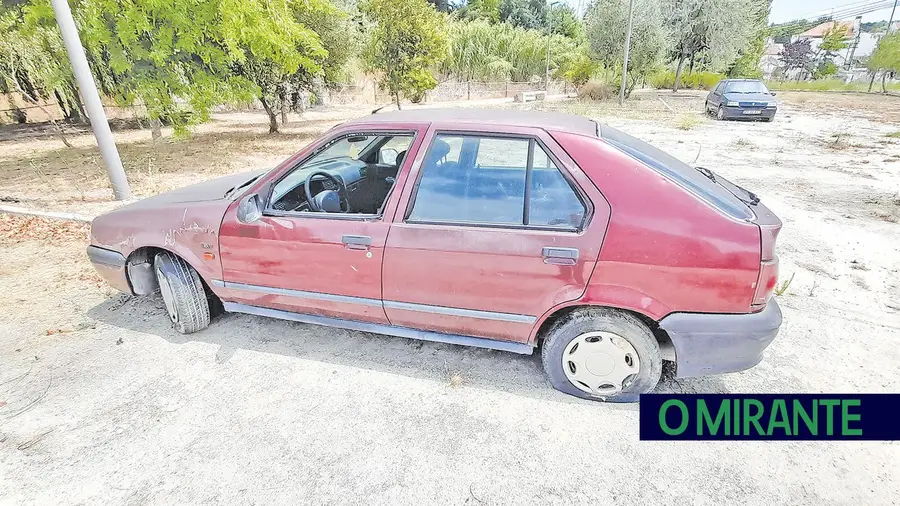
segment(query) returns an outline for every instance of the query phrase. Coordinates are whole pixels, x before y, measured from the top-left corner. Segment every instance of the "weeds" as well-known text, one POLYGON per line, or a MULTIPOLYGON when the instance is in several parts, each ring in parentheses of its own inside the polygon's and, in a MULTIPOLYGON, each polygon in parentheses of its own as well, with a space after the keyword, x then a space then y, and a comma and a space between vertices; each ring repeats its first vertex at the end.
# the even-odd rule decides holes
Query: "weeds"
POLYGON ((450 379, 449 384, 452 387, 457 387, 462 385, 464 381, 463 377, 462 376, 459 372, 456 372, 451 375, 450 379))
POLYGON ((829 149, 838 151, 839 150, 844 150, 852 146, 848 141, 849 135, 847 132, 842 131, 832 132, 829 139, 825 141, 825 146, 829 149))
POLYGON ((774 289, 775 295, 780 296, 786 292, 794 278, 795 274, 796 273, 792 273, 790 278, 777 284, 774 289))
POLYGON ((896 138, 900 139, 900 131, 894 131, 896 132, 889 133, 885 135, 885 137, 892 138, 896 138))
POLYGON ((730 143, 734 146, 739 147, 754 147, 754 144, 750 141, 749 140, 742 137, 739 137, 734 140, 730 143))
POLYGON ((703 119, 696 115, 683 115, 678 118, 676 124, 676 128, 681 130, 688 131, 699 125, 703 123, 703 119))

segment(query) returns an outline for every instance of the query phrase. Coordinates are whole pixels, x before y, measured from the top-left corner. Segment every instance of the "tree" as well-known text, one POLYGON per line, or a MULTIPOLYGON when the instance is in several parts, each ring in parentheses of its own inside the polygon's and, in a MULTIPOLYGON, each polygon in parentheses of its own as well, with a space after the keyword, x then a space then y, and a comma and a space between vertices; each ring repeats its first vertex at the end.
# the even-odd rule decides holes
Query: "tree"
POLYGON ((547 5, 544 0, 501 0, 499 7, 499 15, 500 21, 508 23, 521 28, 530 29, 546 29, 547 22, 546 13, 547 5))
POLYGON ((700 58, 712 71, 727 68, 737 58, 740 48, 746 47, 753 34, 753 21, 758 14, 760 4, 743 0, 668 0, 667 10, 664 14, 669 23, 674 41, 672 57, 677 64, 673 90, 677 91, 684 65, 688 61, 694 62, 700 58))
POLYGON ((582 40, 584 36, 584 30, 581 22, 576 15, 572 7, 567 4, 557 4, 551 8, 550 12, 552 33, 562 35, 577 40, 582 40))
POLYGON ((295 0, 143 0, 83 0, 76 13, 83 35, 82 39, 91 58, 109 69, 110 78, 102 82, 102 88, 122 105, 142 104, 156 126, 161 120, 171 123, 178 132, 184 132, 189 126, 207 120, 212 107, 225 103, 247 103, 262 90, 250 80, 234 72, 235 66, 247 63, 249 54, 255 60, 273 65, 278 71, 291 74, 302 68, 314 73, 320 69, 319 60, 326 55, 316 35, 294 19, 292 5, 295 0))
POLYGON ((802 76, 804 71, 808 70, 811 60, 812 62, 813 53, 809 39, 801 39, 795 42, 784 44, 780 55, 780 59, 784 65, 784 70, 786 74, 795 69, 798 69, 798 81, 802 76))
MULTIPOLYGON (((634 9, 632 35, 629 56, 629 80, 626 84, 626 92, 629 96, 636 84, 659 66, 669 44, 659 3, 654 0, 635 0, 634 9)), ((597 0, 591 7, 585 17, 585 30, 591 57, 607 69, 612 69, 616 76, 620 76, 621 63, 624 58, 624 45, 629 5, 627 0, 597 0)))
POLYGON ((381 72, 380 85, 389 90, 399 109, 401 94, 415 102, 421 100, 427 90, 434 88, 437 82, 429 69, 443 59, 449 50, 448 40, 444 27, 444 18, 425 0, 368 0, 359 7, 374 23, 369 44, 366 51, 366 59, 371 69, 381 72))
MULTIPOLYGON (((867 66, 869 70, 873 75, 873 83, 875 73, 882 70, 882 91, 886 93, 886 80, 888 73, 893 74, 900 71, 900 31, 885 35, 881 38, 875 50, 867 62, 867 66)), ((871 81, 870 83, 869 91, 871 91, 871 81)))
POLYGON ((307 0, 289 3, 294 22, 300 25, 303 35, 298 41, 297 52, 305 52, 311 58, 292 72, 271 58, 258 56, 248 47, 244 48, 244 58, 233 65, 234 72, 254 83, 259 88, 258 97, 269 118, 269 134, 278 132, 277 113, 281 112, 282 124, 286 123, 287 111, 304 100, 298 95, 311 92, 318 82, 331 83, 339 78, 340 69, 356 47, 354 34, 355 30, 347 13, 337 8, 326 0, 307 0))
POLYGON ((760 61, 765 50, 766 41, 769 31, 766 24, 770 12, 772 0, 754 0, 759 3, 759 8, 754 19, 754 32, 747 45, 738 51, 739 56, 731 66, 728 71, 728 76, 738 78, 759 78, 762 74, 760 67, 760 61))
POLYGON ((469 13, 468 19, 485 19, 493 23, 499 22, 500 16, 500 0, 470 0, 467 5, 469 13))

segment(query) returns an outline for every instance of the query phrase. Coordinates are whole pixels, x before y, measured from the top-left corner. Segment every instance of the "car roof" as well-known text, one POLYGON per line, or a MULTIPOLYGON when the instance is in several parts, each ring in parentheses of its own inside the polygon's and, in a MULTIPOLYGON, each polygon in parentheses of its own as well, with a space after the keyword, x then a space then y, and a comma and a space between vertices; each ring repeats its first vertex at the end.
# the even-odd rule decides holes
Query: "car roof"
POLYGON ((406 110, 377 113, 348 122, 347 124, 398 123, 413 123, 417 122, 451 124, 468 124, 477 123, 497 125, 536 127, 548 130, 561 131, 597 136, 598 126, 596 122, 582 116, 562 113, 542 111, 529 111, 504 109, 456 108, 419 108, 406 110))

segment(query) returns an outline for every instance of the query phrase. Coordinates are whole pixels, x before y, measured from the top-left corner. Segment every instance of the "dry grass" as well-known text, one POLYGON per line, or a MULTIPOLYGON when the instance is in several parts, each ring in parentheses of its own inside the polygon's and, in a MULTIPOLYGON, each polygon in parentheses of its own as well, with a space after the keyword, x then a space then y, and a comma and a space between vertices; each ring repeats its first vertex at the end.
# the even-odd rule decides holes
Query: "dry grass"
POLYGON ((885 135, 886 137, 891 138, 896 138, 900 139, 900 131, 896 131, 885 135))
POLYGON ((823 142, 826 148, 837 151, 848 149, 853 145, 848 141, 849 135, 847 132, 839 131, 835 131, 823 142))
POLYGON ((739 148, 752 148, 756 147, 754 143, 743 137, 738 137, 731 142, 731 146, 732 145, 739 148))
POLYGON ((0 244, 6 245, 20 243, 24 241, 35 240, 57 243, 66 242, 81 242, 86 243, 89 225, 85 223, 69 221, 55 220, 36 217, 26 217, 2 213, 0 217, 0 244))
POLYGON ((686 114, 680 116, 676 121, 675 126, 680 130, 688 131, 704 123, 704 119, 697 115, 686 114))
MULTIPOLYGON (((294 122, 277 135, 267 135, 267 124, 263 115, 250 113, 217 115, 213 121, 197 128, 188 139, 173 139, 170 130, 162 141, 154 144, 148 130, 121 130, 114 134, 134 196, 141 198, 225 174, 273 167, 343 120, 364 114, 361 110, 338 110, 324 113, 308 113, 309 119, 294 122)), ((13 201, 32 208, 80 211, 105 210, 102 205, 111 203, 112 196, 104 166, 92 136, 86 132, 70 136, 75 148, 65 148, 55 137, 30 135, 16 131, 16 138, 0 141, 0 200, 13 201)))

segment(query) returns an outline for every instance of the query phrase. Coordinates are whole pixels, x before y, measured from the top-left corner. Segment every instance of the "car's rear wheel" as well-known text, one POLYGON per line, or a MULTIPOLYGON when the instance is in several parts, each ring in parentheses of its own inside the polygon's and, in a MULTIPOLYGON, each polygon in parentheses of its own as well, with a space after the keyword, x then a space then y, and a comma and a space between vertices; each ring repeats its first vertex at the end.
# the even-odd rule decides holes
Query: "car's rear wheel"
POLYGON ((720 105, 717 110, 716 113, 716 119, 721 121, 725 119, 725 112, 724 107, 720 105))
POLYGON ((651 330, 634 315, 606 308, 589 308, 576 310, 555 321, 546 333, 542 351, 543 367, 553 387, 563 392, 583 398, 616 402, 632 402, 638 399, 639 394, 650 392, 658 383, 662 367, 662 360, 659 346, 651 330))
POLYGON ((165 252, 155 255, 154 266, 163 300, 169 317, 175 329, 180 333, 187 334, 199 331, 207 327, 210 321, 210 308, 208 298, 198 273, 188 264, 173 254, 165 252))

